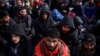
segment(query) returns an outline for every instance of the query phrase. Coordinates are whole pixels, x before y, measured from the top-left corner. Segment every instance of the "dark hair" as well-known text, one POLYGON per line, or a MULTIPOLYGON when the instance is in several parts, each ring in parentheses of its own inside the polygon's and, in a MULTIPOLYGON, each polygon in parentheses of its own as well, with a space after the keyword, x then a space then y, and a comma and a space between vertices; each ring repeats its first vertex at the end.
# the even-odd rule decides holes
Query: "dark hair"
POLYGON ((18 12, 19 14, 20 11, 25 9, 27 11, 29 10, 25 7, 21 7, 18 12))
POLYGON ((28 12, 28 9, 25 7, 21 7, 18 12, 19 15, 20 13, 20 11, 25 10, 28 12))
POLYGON ((85 42, 95 43, 96 45, 96 38, 93 34, 89 33, 86 33, 88 34, 85 34, 83 40, 82 39, 83 44, 85 42))
POLYGON ((59 38, 60 37, 60 33, 58 29, 55 27, 52 27, 48 28, 45 32, 45 33, 44 37, 48 37, 55 38, 59 38))
POLYGON ((25 7, 21 7, 20 10, 22 10, 26 9, 27 11, 27 8, 25 7))
POLYGON ((0 12, 0 18, 4 18, 2 17, 7 16, 9 15, 8 11, 4 10, 3 10, 1 11, 0 12))

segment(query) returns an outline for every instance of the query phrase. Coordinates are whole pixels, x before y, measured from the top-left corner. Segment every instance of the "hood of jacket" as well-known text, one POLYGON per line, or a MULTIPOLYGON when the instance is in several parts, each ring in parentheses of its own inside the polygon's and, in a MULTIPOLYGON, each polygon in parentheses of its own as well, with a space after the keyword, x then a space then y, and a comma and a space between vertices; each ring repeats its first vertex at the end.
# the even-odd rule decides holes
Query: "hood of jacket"
POLYGON ((43 14, 46 13, 48 14, 48 19, 50 15, 50 9, 48 5, 49 4, 43 4, 41 8, 40 16, 41 18, 43 14))
MULTIPOLYGON (((45 56, 43 54, 51 54, 51 55, 57 53, 57 54, 61 54, 62 56, 65 56, 68 55, 67 51, 69 51, 68 48, 66 48, 66 44, 62 40, 59 40, 58 44, 56 48, 53 52, 51 52, 46 49, 45 41, 46 39, 45 38, 43 39, 38 43, 38 45, 36 46, 36 48, 35 48, 35 54, 39 56, 45 56), (65 51, 65 50, 67 50, 65 51), (65 53, 66 52, 66 54, 65 53)), ((59 55, 56 55, 59 56, 59 55)))
POLYGON ((66 15, 59 25, 61 26, 65 25, 71 28, 71 31, 75 31, 75 27, 73 17, 67 16, 66 15))
POLYGON ((84 35, 83 41, 82 39, 83 44, 84 42, 88 42, 96 44, 96 38, 93 34, 87 33, 84 35))
POLYGON ((11 29, 11 33, 9 34, 17 34, 21 36, 26 37, 26 35, 24 31, 24 30, 20 24, 18 24, 14 25, 11 29))

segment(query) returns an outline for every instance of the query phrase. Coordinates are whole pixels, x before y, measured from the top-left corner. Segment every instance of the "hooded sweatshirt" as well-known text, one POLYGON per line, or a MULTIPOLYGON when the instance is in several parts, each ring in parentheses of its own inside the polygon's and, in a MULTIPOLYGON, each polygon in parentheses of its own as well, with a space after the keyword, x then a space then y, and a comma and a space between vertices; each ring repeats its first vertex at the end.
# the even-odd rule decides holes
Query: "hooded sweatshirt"
POLYGON ((39 42, 35 48, 33 55, 36 56, 46 56, 44 55, 48 56, 46 55, 51 56, 56 56, 54 55, 59 56, 70 56, 69 50, 65 43, 64 42, 60 40, 57 47, 56 47, 54 51, 52 51, 52 52, 47 49, 45 43, 46 38, 45 40, 45 38, 39 42))
MULTIPOLYGON (((97 53, 96 48, 95 47, 91 50, 89 52, 85 47, 84 49, 83 44, 80 49, 77 51, 79 51, 78 56, 98 56, 97 53)), ((94 43, 94 45, 96 45, 96 39, 94 35, 89 33, 85 34, 83 39, 82 42, 83 43, 87 42, 94 43)))
POLYGON ((62 21, 57 28, 59 28, 59 30, 61 34, 61 38, 66 44, 73 44, 71 45, 75 44, 77 35, 75 29, 76 31, 74 24, 73 18, 69 16, 65 16, 64 20, 62 20, 62 21), (69 27, 70 29, 70 31, 66 33, 63 32, 61 28, 62 25, 65 25, 69 27), (70 42, 71 42, 72 43, 70 43, 70 42))
POLYGON ((39 34, 44 35, 45 33, 44 32, 46 28, 47 30, 47 28, 52 26, 56 24, 54 20, 53 19, 50 14, 50 10, 48 9, 45 8, 47 7, 43 7, 40 14, 40 17, 35 20, 34 22, 34 26, 36 34, 39 34), (48 17, 47 16, 47 20, 44 20, 42 16, 44 13, 47 13, 48 17))
MULTIPOLYGON (((22 25, 14 25, 11 29, 10 35, 11 34, 17 34, 21 36, 20 38, 20 42, 16 44, 13 43, 12 40, 9 42, 7 44, 5 48, 5 52, 4 50, 5 56, 29 56, 29 54, 28 50, 30 50, 28 47, 28 42, 27 42, 25 33, 22 27, 20 26, 22 25)), ((11 39, 11 38, 10 37, 10 39, 11 39)))

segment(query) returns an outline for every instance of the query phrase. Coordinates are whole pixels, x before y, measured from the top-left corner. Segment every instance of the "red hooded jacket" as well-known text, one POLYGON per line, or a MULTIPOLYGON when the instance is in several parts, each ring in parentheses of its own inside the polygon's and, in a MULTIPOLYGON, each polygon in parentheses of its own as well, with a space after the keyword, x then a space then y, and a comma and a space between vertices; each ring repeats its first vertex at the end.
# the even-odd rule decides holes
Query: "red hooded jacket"
POLYGON ((62 56, 70 56, 70 53, 67 45, 61 40, 59 41, 58 45, 55 49, 53 52, 52 50, 52 52, 47 49, 44 43, 45 41, 45 39, 44 39, 40 41, 38 45, 37 43, 37 47, 36 45, 34 52, 34 56, 59 56, 57 55, 62 56))

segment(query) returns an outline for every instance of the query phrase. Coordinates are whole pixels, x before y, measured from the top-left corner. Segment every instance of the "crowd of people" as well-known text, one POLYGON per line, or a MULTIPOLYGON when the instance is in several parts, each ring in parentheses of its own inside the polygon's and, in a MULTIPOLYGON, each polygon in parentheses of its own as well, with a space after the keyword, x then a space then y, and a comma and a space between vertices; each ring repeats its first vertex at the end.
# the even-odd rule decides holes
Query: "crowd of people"
POLYGON ((0 0, 0 56, 99 56, 100 48, 100 26, 100 0, 0 0))

